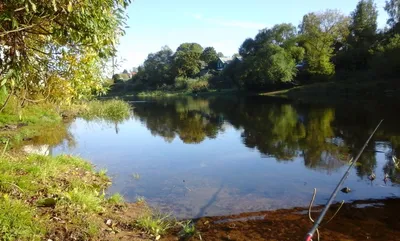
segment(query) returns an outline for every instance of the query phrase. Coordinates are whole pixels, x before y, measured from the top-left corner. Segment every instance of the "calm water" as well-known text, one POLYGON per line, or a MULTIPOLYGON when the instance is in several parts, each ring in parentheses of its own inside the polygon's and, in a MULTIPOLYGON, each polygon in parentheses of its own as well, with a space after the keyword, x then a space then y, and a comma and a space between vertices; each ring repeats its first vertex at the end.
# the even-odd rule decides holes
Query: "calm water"
POLYGON ((400 187, 396 182, 400 177, 388 163, 388 156, 400 149, 400 127, 393 114, 397 112, 397 107, 385 104, 369 105, 345 105, 329 106, 297 105, 268 98, 255 97, 241 98, 226 97, 222 98, 189 98, 132 102, 135 107, 133 117, 121 123, 89 122, 79 118, 68 126, 69 133, 62 143, 51 147, 51 154, 67 153, 79 155, 90 160, 99 168, 106 168, 114 183, 109 192, 120 192, 131 202, 142 196, 152 205, 164 211, 170 211, 179 217, 189 218, 216 215, 223 215, 308 205, 314 187, 318 188, 317 203, 325 203, 331 192, 347 167, 349 158, 357 153, 381 117, 387 119, 362 157, 358 166, 353 169, 345 185, 354 190, 348 194, 340 193, 336 200, 347 200, 370 199, 400 196, 400 187), (367 177, 374 171, 377 177, 373 183, 367 177), (392 178, 386 184, 383 180, 385 172, 392 178))

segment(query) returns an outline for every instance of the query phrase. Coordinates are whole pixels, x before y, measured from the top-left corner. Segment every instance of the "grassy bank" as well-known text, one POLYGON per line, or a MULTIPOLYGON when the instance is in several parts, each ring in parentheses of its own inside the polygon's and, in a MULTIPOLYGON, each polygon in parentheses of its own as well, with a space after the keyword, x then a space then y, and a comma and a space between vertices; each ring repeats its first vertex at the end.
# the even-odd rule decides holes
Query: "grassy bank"
POLYGON ((131 237, 138 237, 133 240, 157 240, 165 236, 174 237, 173 240, 186 240, 192 236, 201 237, 191 222, 179 222, 170 216, 156 212, 149 208, 143 200, 129 204, 125 202, 123 197, 119 193, 109 196, 104 194, 111 181, 103 170, 96 172, 93 166, 88 162, 79 158, 68 155, 64 155, 53 157, 47 156, 14 154, 2 153, 0 160, 0 240, 10 241, 15 240, 130 240, 131 237))
POLYGON ((41 240, 45 237, 66 240, 70 237, 75 237, 79 240, 84 240, 90 238, 99 237, 103 219, 96 214, 101 213, 107 214, 116 203, 114 197, 106 198, 102 191, 109 185, 109 179, 101 173, 96 173, 91 165, 87 162, 71 156, 48 157, 42 156, 14 156, 5 154, 0 160, 0 211, 0 227, 0 235, 3 240, 41 240))
POLYGON ((39 139, 43 139, 43 144, 47 144, 54 145, 67 136, 68 129, 66 123, 70 120, 76 117, 81 117, 88 120, 100 119, 112 122, 119 122, 129 118, 132 107, 128 103, 121 100, 116 100, 83 102, 69 106, 57 106, 46 103, 30 105, 21 108, 12 102, 7 107, 0 115, 0 141, 4 144, 7 140, 10 146, 19 146, 25 141, 35 139, 37 144, 42 144, 39 139))
POLYGON ((184 240, 198 234, 194 226, 189 222, 179 222, 170 216, 155 212, 147 206, 143 198, 136 203, 126 203, 122 195, 117 193, 110 196, 105 194, 111 182, 107 175, 105 170, 96 171, 94 166, 87 161, 70 155, 53 156, 33 155, 24 154, 17 146, 27 143, 33 138, 35 144, 57 145, 68 136, 68 124, 70 119, 78 116, 88 120, 99 119, 115 122, 122 121, 130 116, 131 106, 126 102, 118 100, 88 102, 62 108, 47 104, 25 106, 17 111, 11 104, 0 117, 0 134, 3 142, 0 149, 0 240, 10 241, 17 240, 129 240, 133 237, 137 240, 157 240, 167 235, 175 239, 179 238, 184 240))
POLYGON ((203 92, 197 92, 195 93, 191 91, 168 91, 158 90, 152 91, 130 92, 126 92, 114 93, 110 95, 101 98, 108 99, 117 97, 123 99, 131 99, 136 97, 139 98, 149 98, 166 97, 170 97, 193 96, 214 96, 225 95, 241 93, 238 90, 234 89, 224 89, 218 90, 213 89, 203 92))
POLYGON ((358 102, 377 101, 382 100, 389 101, 398 99, 400 95, 400 86, 397 82, 379 81, 369 82, 333 82, 319 83, 301 86, 289 89, 279 91, 260 93, 259 95, 278 97, 290 99, 294 101, 310 103, 332 103, 354 101, 358 102))

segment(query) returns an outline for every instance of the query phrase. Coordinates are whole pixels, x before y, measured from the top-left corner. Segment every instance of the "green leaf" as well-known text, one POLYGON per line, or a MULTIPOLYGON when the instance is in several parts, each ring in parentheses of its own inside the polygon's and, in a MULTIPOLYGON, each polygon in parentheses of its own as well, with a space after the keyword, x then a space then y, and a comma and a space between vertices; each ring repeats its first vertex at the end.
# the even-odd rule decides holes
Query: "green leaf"
POLYGON ((72 2, 70 1, 67 8, 68 12, 72 12, 72 2))

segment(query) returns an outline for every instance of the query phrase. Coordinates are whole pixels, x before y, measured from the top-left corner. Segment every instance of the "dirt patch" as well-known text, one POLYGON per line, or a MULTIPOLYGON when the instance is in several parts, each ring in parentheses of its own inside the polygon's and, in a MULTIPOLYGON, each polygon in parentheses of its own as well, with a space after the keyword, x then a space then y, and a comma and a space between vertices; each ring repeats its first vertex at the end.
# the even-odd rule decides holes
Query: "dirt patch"
MULTIPOLYGON (((291 240, 302 240, 312 225, 308 218, 307 210, 303 208, 295 208, 293 209, 248 213, 223 217, 202 218, 196 221, 196 227, 200 232, 203 240, 211 241, 216 240, 234 240, 238 241, 251 240, 268 240, 272 241, 291 240)), ((400 240, 400 216, 398 212, 400 205, 400 199, 388 199, 390 200, 368 201, 358 201, 344 205, 337 216, 328 224, 320 229, 321 235, 321 240, 328 241, 356 241, 375 240, 396 241, 400 240)), ((327 217, 329 219, 336 209, 337 205, 329 211, 327 217)), ((171 235, 164 240, 178 240, 171 235)), ((312 217, 316 218, 319 212, 315 212, 312 217)))

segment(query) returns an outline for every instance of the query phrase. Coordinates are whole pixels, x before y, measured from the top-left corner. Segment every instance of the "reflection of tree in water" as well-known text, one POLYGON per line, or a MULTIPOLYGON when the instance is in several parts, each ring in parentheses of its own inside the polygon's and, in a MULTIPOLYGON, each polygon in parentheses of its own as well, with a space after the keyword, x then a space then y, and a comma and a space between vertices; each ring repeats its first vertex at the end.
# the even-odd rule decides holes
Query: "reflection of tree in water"
POLYGON ((208 100, 201 100, 197 101, 191 98, 186 99, 172 100, 174 101, 168 100, 149 103, 142 103, 135 106, 135 116, 144 122, 153 135, 159 135, 169 142, 173 141, 177 134, 184 143, 199 143, 207 138, 215 138, 220 130, 222 132, 222 122, 220 117, 211 112, 208 106, 208 100))
MULTIPOLYGON (((199 98, 184 98, 176 100, 165 100, 148 103, 142 103, 135 106, 136 117, 146 124, 147 128, 151 130, 152 134, 164 137, 167 141, 171 141, 177 136, 186 143, 199 143, 207 138, 214 138, 223 130, 222 126, 225 121, 242 132, 241 137, 243 142, 247 147, 257 149, 262 155, 275 157, 279 161, 285 161, 292 160, 296 157, 303 157, 305 166, 313 168, 333 170, 346 164, 350 157, 356 155, 379 120, 369 118, 374 113, 363 110, 356 111, 350 110, 345 107, 327 108, 304 106, 295 106, 291 104, 273 101, 269 99, 253 97, 247 98, 224 97, 203 99, 199 98)), ((362 155, 356 168, 358 175, 363 176, 369 175, 376 167, 376 160, 373 143, 363 155, 362 155)), ((393 144, 393 148, 400 151, 400 138, 388 138, 392 132, 385 133, 384 128, 376 134, 376 139, 384 140, 393 144)), ((393 130, 391 125, 389 130, 393 130)))

